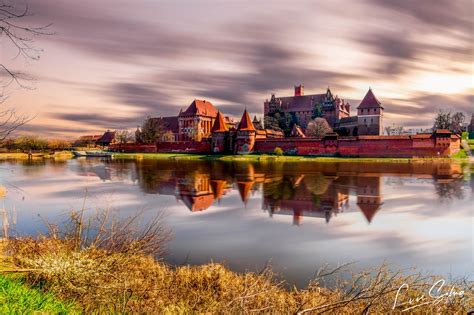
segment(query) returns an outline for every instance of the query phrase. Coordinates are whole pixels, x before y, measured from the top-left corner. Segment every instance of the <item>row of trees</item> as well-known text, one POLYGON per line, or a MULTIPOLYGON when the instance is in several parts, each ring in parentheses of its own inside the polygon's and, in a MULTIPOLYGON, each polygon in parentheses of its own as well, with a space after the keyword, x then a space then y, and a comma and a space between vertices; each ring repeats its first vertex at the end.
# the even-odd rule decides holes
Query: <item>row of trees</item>
POLYGON ((64 140, 58 140, 52 139, 48 140, 43 138, 32 136, 23 136, 13 139, 5 140, 2 146, 3 147, 10 151, 43 151, 47 150, 56 151, 68 150, 71 146, 71 142, 64 140))
POLYGON ((465 115, 461 112, 457 112, 453 114, 449 111, 444 111, 440 110, 435 119, 433 127, 434 130, 439 129, 446 129, 456 134, 461 134, 463 130, 463 124, 465 120, 465 115))
MULTIPOLYGON (((274 130, 281 131, 286 135, 284 136, 289 136, 295 124, 301 125, 295 113, 287 113, 280 110, 277 110, 265 116, 264 121, 265 128, 274 130)), ((317 103, 313 105, 312 117, 312 121, 308 123, 308 127, 306 130, 306 136, 324 136, 327 132, 333 132, 326 120, 323 118, 324 114, 321 104, 317 103)))

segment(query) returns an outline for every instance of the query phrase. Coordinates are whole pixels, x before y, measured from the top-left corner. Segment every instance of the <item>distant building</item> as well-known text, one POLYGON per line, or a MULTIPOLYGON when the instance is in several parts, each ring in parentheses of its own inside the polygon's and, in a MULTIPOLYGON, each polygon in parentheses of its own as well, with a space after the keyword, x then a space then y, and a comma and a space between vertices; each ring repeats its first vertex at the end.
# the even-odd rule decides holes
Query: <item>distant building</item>
POLYGON ((264 112, 265 116, 271 116, 278 112, 289 113, 293 120, 293 124, 297 124, 304 131, 308 124, 315 116, 315 109, 317 108, 322 112, 322 116, 337 133, 342 136, 373 135, 383 135, 383 106, 376 98, 371 89, 367 93, 358 107, 358 116, 351 116, 351 105, 338 96, 334 96, 329 87, 325 94, 320 94, 304 95, 304 89, 303 85, 295 86, 295 92, 294 96, 286 97, 276 97, 273 93, 270 99, 264 102, 264 112))
POLYGON ((115 142, 115 138, 116 132, 108 130, 96 141, 96 143, 97 145, 102 146, 108 146, 113 143, 115 142))
POLYGON ((313 117, 313 113, 316 106, 320 106, 324 113, 324 117, 332 128, 334 124, 342 118, 350 116, 350 104, 341 99, 337 96, 334 97, 330 89, 328 88, 325 94, 318 94, 304 95, 304 85, 300 85, 295 87, 295 91, 294 96, 281 97, 277 97, 273 93, 269 101, 268 98, 264 103, 264 115, 266 116, 274 113, 278 111, 288 113, 294 117, 298 125, 305 129, 313 117))
POLYGON ((96 145, 96 141, 100 139, 103 136, 101 135, 85 135, 78 138, 73 144, 74 147, 93 147, 96 145))
POLYGON ((380 102, 375 96, 370 88, 357 108, 358 111, 357 120, 358 118, 357 135, 383 135, 383 114, 384 108, 380 102))
MULTIPOLYGON (((187 108, 184 112, 181 110, 177 116, 150 118, 157 121, 159 126, 162 130, 163 134, 158 142, 192 141, 201 141, 211 137, 211 130, 217 117, 218 111, 210 101, 195 99, 187 108)), ((227 116, 223 118, 228 128, 235 128, 235 122, 227 116)))
POLYGON ((468 127, 469 137, 470 139, 474 139, 474 114, 472 114, 471 120, 469 125, 468 127))

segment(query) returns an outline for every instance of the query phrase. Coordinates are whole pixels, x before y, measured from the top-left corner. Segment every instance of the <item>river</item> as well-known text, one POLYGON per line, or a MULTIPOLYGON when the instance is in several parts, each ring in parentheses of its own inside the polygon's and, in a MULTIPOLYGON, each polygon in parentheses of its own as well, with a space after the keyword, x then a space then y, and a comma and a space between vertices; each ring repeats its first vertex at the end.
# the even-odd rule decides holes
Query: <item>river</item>
POLYGON ((138 211, 143 211, 143 222, 160 213, 164 213, 164 223, 171 229, 173 236, 168 246, 166 261, 172 264, 200 264, 212 261, 222 262, 235 271, 259 271, 268 263, 289 283, 303 286, 321 266, 353 262, 356 270, 370 268, 387 262, 395 269, 415 267, 422 272, 449 277, 473 276, 473 230, 474 172, 472 165, 451 161, 434 162, 426 161, 392 163, 310 162, 267 162, 263 163, 204 161, 143 160, 139 161, 82 158, 62 161, 46 160, 0 162, 0 182, 7 190, 6 196, 0 200, 0 222, 10 235, 34 235, 46 232, 45 221, 64 224, 70 210, 80 208, 85 200, 87 211, 110 207, 122 217, 131 216, 138 211))

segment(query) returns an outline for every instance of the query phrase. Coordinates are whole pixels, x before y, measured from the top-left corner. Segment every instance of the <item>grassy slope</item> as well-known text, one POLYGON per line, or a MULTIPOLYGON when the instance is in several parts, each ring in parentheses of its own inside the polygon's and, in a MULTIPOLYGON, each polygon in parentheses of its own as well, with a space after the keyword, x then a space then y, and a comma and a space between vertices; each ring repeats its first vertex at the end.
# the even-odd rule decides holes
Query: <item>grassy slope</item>
MULTIPOLYGON (((32 154, 32 158, 35 159, 49 158, 62 159, 68 159, 73 157, 73 156, 72 152, 68 151, 62 151, 60 152, 56 152, 52 154, 48 153, 36 153, 32 154)), ((0 153, 0 160, 24 160, 28 159, 28 154, 26 153, 0 153)))
POLYGON ((209 160, 232 161, 280 161, 284 162, 301 161, 328 162, 407 162, 415 160, 435 160, 450 159, 448 158, 358 158, 336 157, 324 157, 302 156, 284 156, 262 155, 253 154, 247 155, 213 155, 191 154, 180 154, 174 153, 170 154, 166 153, 117 153, 112 156, 116 159, 163 159, 186 160, 209 160))
POLYGON ((52 294, 43 292, 36 288, 32 288, 25 284, 22 276, 17 274, 15 276, 2 274, 1 271, 15 269, 15 267, 10 258, 5 257, 1 254, 4 250, 5 243, 0 239, 0 314, 21 314, 37 312, 48 313, 78 313, 76 306, 71 303, 64 303, 55 298, 52 294))
POLYGON ((20 314, 36 312, 59 313, 69 313, 77 311, 72 303, 67 304, 59 301, 51 294, 47 293, 44 293, 37 289, 33 289, 25 285, 23 281, 19 278, 15 278, 8 276, 0 276, 0 314, 12 314, 10 313, 20 314))

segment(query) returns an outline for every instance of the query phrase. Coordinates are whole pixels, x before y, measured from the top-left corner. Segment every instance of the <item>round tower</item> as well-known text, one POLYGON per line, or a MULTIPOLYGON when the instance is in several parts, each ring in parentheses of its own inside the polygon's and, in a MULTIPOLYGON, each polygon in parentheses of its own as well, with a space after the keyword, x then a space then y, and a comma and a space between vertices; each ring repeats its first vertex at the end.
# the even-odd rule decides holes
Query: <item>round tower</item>
POLYGON ((234 151, 237 154, 248 154, 253 152, 254 150, 256 134, 256 130, 248 113, 246 109, 243 114, 242 118, 238 126, 234 151))

